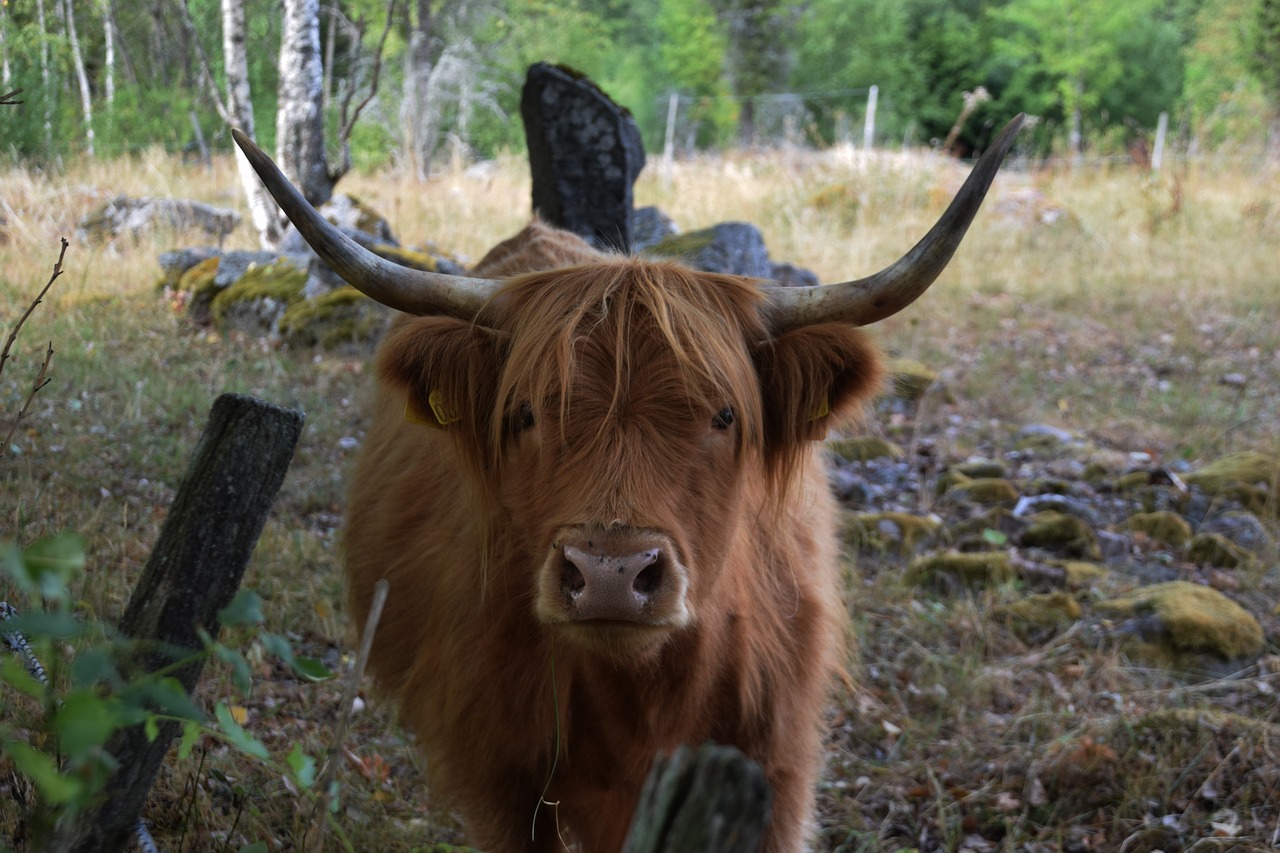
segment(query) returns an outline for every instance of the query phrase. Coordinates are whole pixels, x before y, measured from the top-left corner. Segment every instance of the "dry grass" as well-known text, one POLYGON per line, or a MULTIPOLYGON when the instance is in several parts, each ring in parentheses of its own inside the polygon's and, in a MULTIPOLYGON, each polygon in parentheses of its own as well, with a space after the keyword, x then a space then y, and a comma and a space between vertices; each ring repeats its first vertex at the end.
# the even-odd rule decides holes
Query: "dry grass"
MULTIPOLYGON (((1207 458, 1232 450, 1280 451, 1280 271, 1280 208, 1268 177, 1194 166, 1154 178, 1131 170, 1005 174, 936 293, 876 331, 887 349, 940 369, 955 403, 928 400, 917 428, 936 437, 941 455, 962 457, 1033 421, 1060 424, 1119 451, 1144 450, 1164 459, 1207 458), (1052 226, 1036 219, 1053 208, 1063 213, 1052 226)), ((986 616, 1010 590, 950 599, 905 586, 896 571, 851 570, 851 607, 863 646, 860 689, 840 699, 833 723, 831 770, 823 788, 822 849, 1155 850, 1210 836, 1201 787, 1210 772, 1254 776, 1232 789, 1254 793, 1219 802, 1222 839, 1196 849, 1243 849, 1275 842, 1275 812, 1257 792, 1276 794, 1274 753, 1244 763, 1224 732, 1238 721, 1116 738, 1114 728, 1155 709, 1184 708, 1278 725, 1276 673, 1264 663, 1237 678, 1206 682, 1135 665, 1119 651, 1071 636, 1032 648, 986 616), (1175 812, 1195 827, 1180 834, 1159 819, 1175 812), (1081 802, 1076 789, 1104 791, 1104 803, 1081 802)), ((11 415, 50 339, 56 350, 52 383, 40 393, 17 441, 22 452, 0 466, 0 537, 27 541, 68 528, 85 534, 91 567, 77 593, 83 613, 112 621, 120 615, 215 395, 238 390, 307 411, 307 431, 245 583, 263 593, 269 625, 315 656, 347 661, 351 647, 337 553, 349 452, 342 438, 362 436, 371 379, 361 356, 284 350, 262 341, 189 329, 155 290, 157 252, 192 244, 193 235, 160 233, 94 247, 73 239, 65 274, 29 323, 0 385, 0 420, 11 415)), ((656 203, 687 229, 738 218, 758 224, 774 258, 809 265, 825 282, 860 276, 895 259, 927 229, 963 176, 963 168, 934 158, 833 152, 710 159, 678 164, 668 182, 654 163, 636 187, 638 204, 656 203)), ((59 243, 89 208, 116 193, 191 197, 244 210, 233 167, 222 159, 208 172, 150 154, 50 175, 0 174, 0 318, 11 323, 48 276, 59 243)), ((148 813, 166 850, 236 849, 247 839, 290 850, 314 822, 307 803, 270 769, 209 742, 165 770, 148 813)), ((343 186, 385 212, 408 245, 429 241, 470 261, 524 224, 530 187, 523 162, 509 158, 482 170, 448 172, 423 185, 384 175, 353 175, 343 186)), ((432 805, 419 762, 383 706, 372 696, 350 736, 339 819, 355 850, 401 850, 462 839, 455 821, 432 805)), ((336 720, 339 687, 302 685, 263 660, 248 708, 250 727, 281 757, 296 743, 321 755, 336 720)), ((227 675, 211 668, 202 687, 207 699, 231 696, 227 675)), ((0 825, 11 830, 17 806, 0 804, 0 825)), ((1270 594, 1275 582, 1258 575, 1252 587, 1270 594)), ((253 245, 243 227, 230 244, 253 245)))

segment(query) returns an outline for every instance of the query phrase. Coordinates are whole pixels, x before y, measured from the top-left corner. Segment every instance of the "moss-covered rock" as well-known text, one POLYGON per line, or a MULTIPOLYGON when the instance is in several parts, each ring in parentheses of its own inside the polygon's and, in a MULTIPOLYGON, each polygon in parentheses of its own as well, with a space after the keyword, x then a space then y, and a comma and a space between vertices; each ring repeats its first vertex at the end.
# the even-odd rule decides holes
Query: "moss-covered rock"
POLYGON ((1019 495, 1017 488, 1008 480, 1001 478, 978 478, 956 483, 946 491, 947 499, 967 501, 984 506, 1010 506, 1017 502, 1019 495))
POLYGON ((1014 578, 1014 570, 1008 553, 1000 551, 966 553, 948 552, 932 554, 917 558, 909 565, 905 576, 908 583, 932 586, 951 587, 958 583, 967 587, 985 587, 1006 583, 1014 578))
POLYGON ((1093 562, 1078 560, 1061 560, 1053 564, 1064 571, 1066 586, 1071 589, 1082 589, 1092 586, 1094 582, 1106 576, 1109 572, 1103 565, 1093 562))
POLYGON ((215 295, 210 305, 212 318, 216 324, 259 334, 272 334, 276 332, 279 320, 288 306, 301 299, 308 275, 288 260, 283 258, 266 265, 249 267, 239 279, 215 295))
POLYGON ((828 449, 844 463, 869 461, 873 459, 883 458, 900 459, 905 456, 903 449, 887 439, 877 436, 858 436, 850 438, 837 439, 827 442, 828 449))
POLYGON ((1057 512, 1049 511, 1036 514, 1030 518, 1028 527, 1020 534, 1019 541, 1025 547, 1035 547, 1072 557, 1096 561, 1102 557, 1095 533, 1086 522, 1075 516, 1057 512))
POLYGON ((311 299, 300 300, 290 305, 280 318, 279 331, 284 339, 300 345, 316 345, 329 348, 355 343, 372 345, 382 334, 389 311, 350 286, 345 286, 311 299))
POLYGON ((1227 568, 1234 568, 1247 564, 1252 556, 1248 550, 1222 535, 1210 533, 1200 533, 1191 539, 1187 549, 1189 559, 1198 564, 1227 568))
POLYGON ((941 527, 942 521, 934 516, 921 516, 897 512, 878 513, 847 513, 841 536, 847 546, 861 550, 884 550, 895 548, 901 554, 912 554, 922 545, 935 539, 941 527))
POLYGON ((908 359, 892 359, 887 366, 891 381, 891 392, 894 397, 908 402, 919 400, 937 382, 938 374, 920 362, 908 359))
POLYGON ((1192 537, 1192 529, 1190 523, 1179 514, 1168 511, 1134 513, 1123 523, 1123 527, 1132 532, 1143 534, 1153 539, 1175 547, 1180 547, 1192 537))
POLYGON ((1083 614, 1082 608, 1072 595, 1059 591, 1050 593, 1033 595, 997 608, 994 612, 996 618, 1006 624, 1015 635, 1026 642, 1036 644, 1042 643, 1052 638, 1080 619, 1083 614))
POLYGON ((416 269, 433 272, 442 272, 440 259, 427 252, 408 249, 391 244, 377 244, 371 248, 375 254, 401 265, 416 269))
POLYGON ((964 473, 956 467, 951 467, 942 472, 937 478, 935 485, 935 494, 940 497, 945 494, 953 487, 959 484, 970 482, 973 478, 964 473))
POLYGON ((1258 620, 1229 598, 1215 589, 1183 581, 1174 581, 1140 588, 1130 595, 1095 604, 1098 614, 1142 620, 1135 630, 1145 639, 1156 641, 1171 651, 1209 653, 1228 661, 1255 656, 1262 650, 1263 633, 1258 620))
POLYGON ((1151 485, 1152 481, 1151 474, 1146 471, 1132 471, 1116 477, 1112 484, 1112 488, 1118 492, 1134 491, 1151 485))
POLYGON ((954 470, 972 479, 993 478, 1007 478, 1007 469, 1005 465, 998 461, 983 459, 973 459, 951 466, 950 470, 954 470))
POLYGON ((1273 496, 1280 491, 1280 461, 1275 457, 1252 451, 1246 451, 1221 458, 1183 476, 1185 482, 1209 494, 1235 501, 1257 515, 1266 512, 1273 516, 1278 512, 1277 502, 1273 496))

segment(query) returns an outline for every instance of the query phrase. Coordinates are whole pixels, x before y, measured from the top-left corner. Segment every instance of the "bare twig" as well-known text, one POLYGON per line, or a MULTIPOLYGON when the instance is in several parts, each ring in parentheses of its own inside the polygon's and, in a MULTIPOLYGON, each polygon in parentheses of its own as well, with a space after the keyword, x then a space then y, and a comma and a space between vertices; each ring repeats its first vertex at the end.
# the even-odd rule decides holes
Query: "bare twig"
MULTIPOLYGON (((389 0, 387 8, 385 25, 375 53, 374 64, 369 83, 369 88, 364 98, 351 111, 350 107, 355 91, 355 85, 351 86, 345 94, 340 109, 340 126, 338 142, 341 149, 342 164, 338 173, 343 174, 350 169, 349 139, 359 115, 377 94, 385 44, 393 24, 395 8, 398 0, 389 0)), ((363 40, 363 19, 358 25, 357 44, 363 40)))
POLYGON ((316 785, 320 793, 317 808, 321 815, 321 821, 309 845, 309 850, 318 853, 323 850, 326 822, 324 816, 328 814, 332 800, 330 784, 336 772, 346 735, 353 714, 354 702, 370 655, 373 640, 389 591, 389 582, 384 578, 376 583, 370 610, 363 631, 356 662, 343 695, 340 717, 337 730, 316 785))
MULTIPOLYGON (((61 251, 48 281, 15 325, 0 353, 0 375, 3 374, 4 367, 10 357, 10 352, 22 327, 43 299, 54 282, 63 272, 62 266, 69 243, 65 238, 61 238, 61 251)), ((31 390, 10 427, 0 448, 0 459, 4 458, 17 427, 26 416, 36 394, 49 382, 48 373, 54 351, 51 342, 47 346, 46 355, 32 385, 31 390)))
POLYGON ((25 102, 21 100, 14 100, 15 97, 25 91, 21 88, 19 88, 7 93, 0 94, 0 105, 20 105, 25 102))

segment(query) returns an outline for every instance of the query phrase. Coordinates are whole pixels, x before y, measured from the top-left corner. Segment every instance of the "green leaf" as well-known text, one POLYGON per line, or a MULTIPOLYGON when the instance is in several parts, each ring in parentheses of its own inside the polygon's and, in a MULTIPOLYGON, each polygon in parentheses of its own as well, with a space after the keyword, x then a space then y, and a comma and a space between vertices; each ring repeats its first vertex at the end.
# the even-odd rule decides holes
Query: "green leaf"
POLYGON ((248 589, 241 589, 229 604, 218 613, 218 618, 223 626, 251 626, 260 624, 265 620, 261 607, 261 599, 255 591, 248 589))
POLYGON ((31 578, 37 585, 44 599, 63 603, 70 598, 69 584, 82 573, 86 562, 84 539, 77 534, 65 533, 57 536, 37 541, 24 550, 23 559, 31 578))
POLYGON ((152 678, 133 684, 120 694, 123 701, 135 706, 148 708, 162 714, 199 722, 205 720, 206 716, 202 710, 195 705, 183 686, 175 677, 170 676, 158 679, 152 678))
POLYGON ((0 663, 0 680, 31 697, 42 700, 49 688, 27 672, 23 663, 16 656, 6 655, 0 663))
POLYGON ((84 792, 84 783, 77 778, 60 774, 54 758, 19 741, 10 740, 5 745, 5 750, 17 768, 37 786, 43 799, 49 804, 58 805, 68 803, 79 798, 84 792))
POLYGON ((188 720, 183 727, 183 733, 180 741, 178 755, 180 760, 185 760, 189 757, 194 746, 203 732, 203 726, 193 720, 188 720))
POLYGON ((37 598, 37 593, 36 585, 25 564, 22 551, 14 542, 0 542, 0 572, 12 579, 28 598, 37 598))
POLYGON ((1008 543, 1008 536, 1002 532, 991 528, 985 528, 982 533, 983 540, 998 547, 1002 547, 1008 543))
POLYGON ((231 675, 233 683, 238 691, 242 694, 247 694, 251 688, 251 671, 247 662, 239 652, 221 644, 214 644, 213 649, 216 656, 231 667, 232 671, 231 675))
POLYGON ((264 760, 270 756, 264 744, 257 740, 235 721, 229 708, 225 703, 219 702, 215 708, 215 713, 219 726, 227 738, 228 742, 245 754, 264 760))
POLYGON ((58 640, 78 637, 85 632, 85 625, 69 614, 60 612, 33 611, 19 616, 4 623, 5 632, 16 631, 25 635, 29 641, 34 642, 37 638, 58 640))
POLYGON ((114 656, 110 649, 99 646, 93 646, 80 653, 72 664, 71 670, 72 684, 77 687, 85 687, 104 682, 114 685, 119 684, 119 676, 115 666, 114 656))
POLYGON ((287 762, 299 784, 308 789, 315 783, 316 775, 316 759, 302 750, 301 744, 296 744, 286 758, 287 762))
POLYGON ((294 663, 294 670, 305 679, 316 682, 329 680, 335 677, 335 673, 317 659, 306 657, 296 657, 294 663))
POLYGON ((60 748, 73 758, 84 758, 95 748, 102 746, 118 725, 114 700, 100 696, 89 690, 78 690, 67 694, 55 712, 52 726, 58 737, 60 748))
POLYGON ((153 743, 159 734, 159 725, 156 719, 153 715, 148 715, 144 722, 144 733, 148 742, 153 743))
POLYGON ((267 842, 259 841, 244 846, 240 849, 240 853, 268 853, 269 848, 266 843, 267 842))
POLYGON ((328 680, 334 677, 334 673, 316 659, 296 656, 290 643, 284 637, 264 631, 260 635, 259 639, 266 650, 280 659, 298 675, 306 680, 315 682, 328 680))

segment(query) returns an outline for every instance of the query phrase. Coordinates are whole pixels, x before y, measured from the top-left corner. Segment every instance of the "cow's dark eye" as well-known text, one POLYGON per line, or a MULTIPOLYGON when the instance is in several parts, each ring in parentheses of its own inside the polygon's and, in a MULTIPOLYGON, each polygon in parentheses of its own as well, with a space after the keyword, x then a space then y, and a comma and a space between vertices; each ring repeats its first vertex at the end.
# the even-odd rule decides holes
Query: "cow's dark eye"
POLYGON ((509 423, 510 433, 517 434, 532 427, 534 423, 534 418, 532 408, 530 403, 526 401, 521 403, 515 412, 510 416, 509 423))
POLYGON ((735 415, 732 408, 726 406, 715 415, 712 420, 712 427, 718 430, 726 430, 734 423, 735 415))

